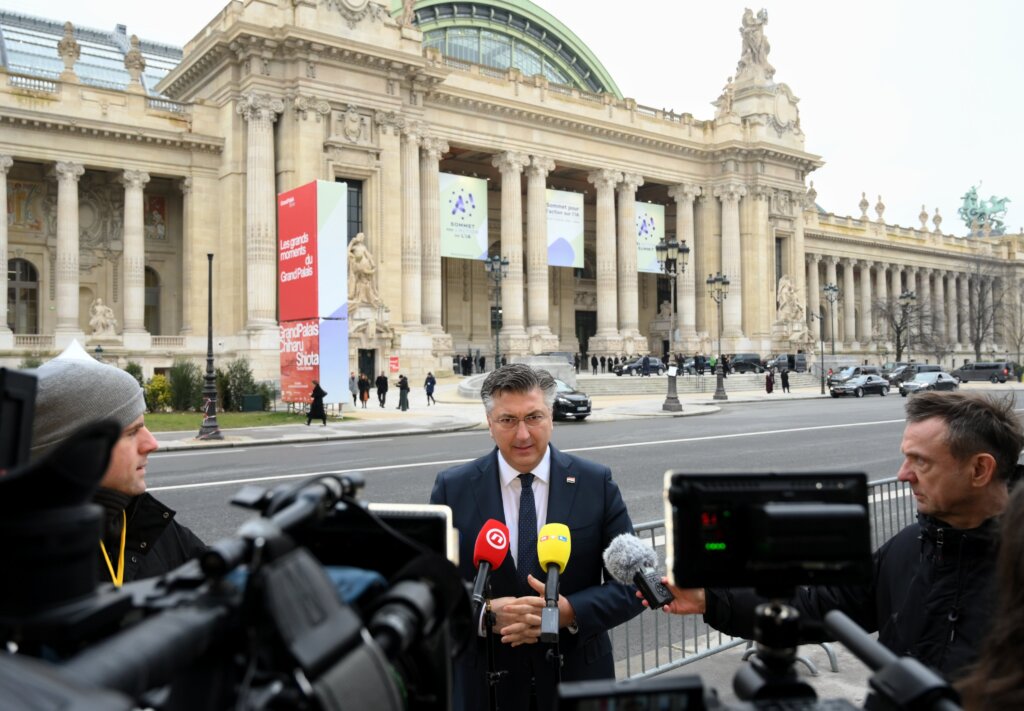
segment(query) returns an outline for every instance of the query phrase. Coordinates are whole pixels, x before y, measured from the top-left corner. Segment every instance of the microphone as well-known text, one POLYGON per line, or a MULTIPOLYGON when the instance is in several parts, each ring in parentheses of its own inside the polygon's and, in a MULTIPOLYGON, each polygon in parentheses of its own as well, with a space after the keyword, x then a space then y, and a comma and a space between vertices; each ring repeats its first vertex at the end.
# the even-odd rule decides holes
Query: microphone
POLYGON ((473 558, 473 563, 477 571, 472 595, 473 613, 474 619, 478 618, 480 610, 484 604, 484 593, 488 577, 491 571, 499 568, 505 559, 509 548, 509 532, 507 526, 503 523, 494 519, 488 519, 479 533, 475 543, 473 558))
POLYGON ((658 555, 651 546, 634 535, 625 533, 614 538, 603 554, 603 560, 608 571, 614 579, 623 584, 635 584, 652 610, 657 609, 672 601, 674 596, 661 581, 661 576, 656 569, 659 564, 658 555))
POLYGON ((559 576, 566 566, 571 550, 571 538, 569 529, 565 524, 549 523, 542 527, 538 535, 537 551, 541 567, 547 574, 545 589, 545 607, 542 612, 540 640, 545 643, 555 643, 559 640, 558 599, 559 576))

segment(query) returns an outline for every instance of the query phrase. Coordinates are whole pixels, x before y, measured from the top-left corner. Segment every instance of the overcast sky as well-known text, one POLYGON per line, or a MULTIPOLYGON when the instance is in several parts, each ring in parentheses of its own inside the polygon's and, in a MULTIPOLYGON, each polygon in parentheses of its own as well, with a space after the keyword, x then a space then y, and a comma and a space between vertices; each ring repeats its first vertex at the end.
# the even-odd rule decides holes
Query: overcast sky
MULTIPOLYGON (((1015 233, 1024 225, 1024 97, 1019 36, 1024 24, 1024 3, 1013 0, 862 0, 856 4, 813 0, 767 0, 761 5, 735 0, 633 0, 616 4, 583 0, 540 0, 538 4, 572 30, 605 66, 625 96, 652 107, 692 113, 697 119, 713 118, 712 102, 735 70, 741 47, 738 29, 744 6, 768 8, 769 22, 766 29, 776 81, 787 83, 798 98, 807 151, 821 156, 827 164, 811 175, 821 207, 836 214, 858 216, 861 191, 867 192, 872 219, 879 194, 886 206, 885 221, 905 226, 918 226, 922 203, 930 215, 939 207, 945 232, 965 233, 956 212, 968 187, 980 183, 979 195, 1011 198, 1005 223, 1015 233)), ((128 34, 181 46, 222 7, 214 0, 175 0, 169 3, 61 0, 0 0, 2 8, 101 29, 127 24, 128 34)))

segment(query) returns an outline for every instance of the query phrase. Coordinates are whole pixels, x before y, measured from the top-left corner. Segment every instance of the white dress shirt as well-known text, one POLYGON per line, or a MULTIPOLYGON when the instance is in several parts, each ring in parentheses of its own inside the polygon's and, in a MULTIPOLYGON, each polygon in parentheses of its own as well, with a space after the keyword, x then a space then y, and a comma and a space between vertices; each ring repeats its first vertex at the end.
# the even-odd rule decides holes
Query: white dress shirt
POLYGON ((519 503, 522 490, 522 483, 518 476, 523 473, 531 473, 535 476, 532 485, 536 509, 537 533, 545 525, 549 490, 551 453, 549 445, 543 458, 531 472, 519 472, 512 468, 502 456, 500 450, 497 455, 504 517, 509 531, 510 553, 513 564, 518 560, 518 535, 519 503))

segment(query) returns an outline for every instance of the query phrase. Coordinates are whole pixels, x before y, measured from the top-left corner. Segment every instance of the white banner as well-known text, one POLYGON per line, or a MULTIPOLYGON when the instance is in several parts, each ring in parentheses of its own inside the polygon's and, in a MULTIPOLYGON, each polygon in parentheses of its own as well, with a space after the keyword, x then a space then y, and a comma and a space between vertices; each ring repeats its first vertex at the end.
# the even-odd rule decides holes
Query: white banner
POLYGON ((637 262, 638 272, 645 273, 661 273, 662 270, 657 261, 656 245, 665 239, 665 209, 664 205, 642 202, 635 202, 637 246, 637 262))
POLYGON ((480 260, 486 259, 488 251, 488 234, 487 181, 482 179, 440 172, 439 181, 440 201, 441 257, 480 260))
POLYGON ((547 216, 548 266, 584 268, 584 195, 580 193, 546 189, 547 216))

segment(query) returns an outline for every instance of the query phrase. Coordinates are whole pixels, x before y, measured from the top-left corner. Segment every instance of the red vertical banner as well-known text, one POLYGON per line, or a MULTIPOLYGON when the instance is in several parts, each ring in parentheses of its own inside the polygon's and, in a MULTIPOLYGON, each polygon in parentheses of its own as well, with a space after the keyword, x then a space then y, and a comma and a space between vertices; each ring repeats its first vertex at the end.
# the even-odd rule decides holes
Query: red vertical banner
POLYGON ((280 328, 281 336, 280 359, 281 385, 281 397, 284 402, 297 403, 311 402, 312 380, 320 378, 320 319, 303 320, 282 324, 280 328))
POLYGON ((399 356, 389 356, 389 369, 390 373, 394 374, 399 372, 400 368, 399 363, 399 356))
POLYGON ((318 293, 317 202, 317 184, 313 182, 278 195, 278 258, 279 318, 282 323, 319 317, 318 293))

